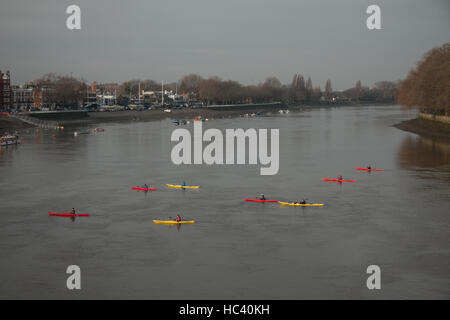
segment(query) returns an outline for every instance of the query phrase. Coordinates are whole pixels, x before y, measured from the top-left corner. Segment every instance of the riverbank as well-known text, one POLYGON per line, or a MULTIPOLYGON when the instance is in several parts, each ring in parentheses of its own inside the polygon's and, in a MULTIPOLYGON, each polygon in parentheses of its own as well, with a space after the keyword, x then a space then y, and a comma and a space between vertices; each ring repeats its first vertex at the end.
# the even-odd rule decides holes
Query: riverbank
MULTIPOLYGON (((248 107, 244 109, 220 110, 214 110, 207 108, 196 108, 174 109, 169 113, 160 110, 128 111, 104 112, 89 112, 86 118, 65 120, 59 121, 59 124, 67 127, 84 126, 89 126, 98 125, 102 123, 115 123, 141 121, 149 121, 167 119, 183 119, 187 120, 199 117, 212 119, 217 118, 225 118, 243 116, 249 114, 261 112, 263 115, 277 114, 280 108, 276 108, 270 109, 257 106, 253 108, 248 107)), ((291 111, 309 110, 323 108, 330 108, 354 106, 364 107, 372 105, 381 106, 390 104, 382 103, 367 104, 363 103, 359 104, 325 104, 312 104, 296 106, 288 106, 287 108, 291 111)), ((0 132, 24 129, 30 128, 30 125, 19 120, 5 115, 0 115, 0 132)))
MULTIPOLYGON (((216 110, 205 108, 191 109, 193 108, 178 109, 174 109, 170 112, 165 112, 161 110, 127 111, 105 112, 89 112, 85 118, 58 121, 65 127, 97 125, 103 123, 116 123, 142 121, 150 121, 168 119, 182 119, 191 120, 197 117, 207 118, 211 119, 218 118, 224 118, 242 116, 249 114, 261 112, 264 114, 271 114, 278 113, 279 108, 275 108, 271 110, 264 110, 257 107, 253 108, 247 108, 244 110, 237 109, 227 110, 216 110)), ((9 116, 0 115, 0 132, 7 131, 29 128, 31 125, 9 116)), ((301 106, 289 107, 290 110, 295 110, 308 109, 308 107, 301 106)))
POLYGON ((24 129, 33 127, 33 126, 17 119, 8 116, 2 115, 0 115, 0 134, 2 134, 6 131, 12 131, 24 129))
POLYGON ((409 120, 393 125, 396 128, 423 136, 440 139, 450 140, 450 125, 442 122, 427 120, 420 118, 409 120))
MULTIPOLYGON (((296 111, 326 108, 352 106, 358 106, 354 104, 319 104, 317 105, 302 105, 282 107, 263 108, 259 105, 255 105, 254 107, 248 106, 242 109, 238 108, 226 109, 194 108, 172 109, 171 112, 165 112, 161 109, 155 110, 133 111, 101 112, 89 112, 87 118, 72 121, 64 121, 64 126, 72 126, 98 124, 102 123, 121 122, 144 121, 149 121, 167 119, 183 119, 187 120, 199 117, 213 119, 236 117, 250 115, 253 113, 260 113, 264 115, 277 114, 280 109, 288 109, 291 111, 296 111)), ((363 107, 368 105, 362 104, 359 106, 363 107)))
MULTIPOLYGON (((197 117, 208 118, 220 118, 238 116, 247 114, 256 113, 260 111, 258 108, 247 110, 227 110, 221 111, 204 108, 195 109, 187 108, 185 109, 174 109, 170 112, 165 112, 162 110, 129 111, 111 112, 101 112, 89 113, 89 121, 94 123, 117 122, 140 121, 147 121, 167 119, 187 119, 185 120, 193 119, 197 117)), ((279 111, 274 109, 272 110, 265 110, 264 113, 275 113, 279 111)))

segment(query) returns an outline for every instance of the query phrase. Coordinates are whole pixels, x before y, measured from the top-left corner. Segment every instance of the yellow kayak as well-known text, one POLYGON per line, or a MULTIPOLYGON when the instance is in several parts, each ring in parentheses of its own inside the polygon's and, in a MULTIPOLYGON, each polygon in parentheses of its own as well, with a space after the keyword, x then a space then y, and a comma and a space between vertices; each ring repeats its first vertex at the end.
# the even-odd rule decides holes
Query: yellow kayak
POLYGON ((278 202, 282 205, 297 206, 304 206, 302 207, 311 206, 322 206, 325 204, 308 204, 310 203, 304 204, 297 203, 285 202, 280 201, 278 202))
POLYGON ((156 224, 192 224, 196 222, 194 221, 179 221, 179 222, 171 220, 166 221, 158 220, 154 220, 152 221, 156 224))
POLYGON ((187 186, 177 185, 167 184, 167 187, 170 188, 174 188, 189 189, 199 189, 199 186, 187 186))

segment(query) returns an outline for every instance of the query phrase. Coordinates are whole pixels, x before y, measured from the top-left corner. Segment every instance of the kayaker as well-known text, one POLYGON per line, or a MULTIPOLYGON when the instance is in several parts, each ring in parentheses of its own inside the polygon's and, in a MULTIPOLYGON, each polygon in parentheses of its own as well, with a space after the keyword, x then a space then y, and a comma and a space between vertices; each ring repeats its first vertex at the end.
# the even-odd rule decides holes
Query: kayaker
POLYGON ((304 200, 300 201, 300 204, 306 204, 306 200, 302 199, 304 200))
POLYGON ((343 180, 343 178, 341 174, 340 176, 338 176, 337 180, 343 180))
POLYGON ((148 189, 149 188, 147 184, 144 184, 144 186, 142 188, 148 189))
POLYGON ((368 168, 366 169, 371 170, 371 166, 370 165, 366 167, 368 168))
POLYGON ((73 208, 72 207, 71 214, 75 214, 75 209, 73 208))
POLYGON ((266 200, 265 196, 263 195, 265 194, 261 194, 261 197, 258 199, 262 200, 266 200))
POLYGON ((176 220, 176 222, 180 222, 181 220, 181 216, 179 215, 177 215, 176 220))
POLYGON ((186 186, 186 182, 184 180, 182 185, 183 187, 186 186))

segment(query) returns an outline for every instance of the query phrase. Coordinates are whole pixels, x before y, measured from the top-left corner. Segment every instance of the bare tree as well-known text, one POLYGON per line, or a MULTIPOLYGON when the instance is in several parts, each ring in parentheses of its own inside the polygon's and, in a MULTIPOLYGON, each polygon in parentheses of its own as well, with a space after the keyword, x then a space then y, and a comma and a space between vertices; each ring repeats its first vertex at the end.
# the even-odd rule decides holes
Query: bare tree
POLYGON ((311 78, 309 76, 308 79, 306 83, 305 90, 305 95, 306 101, 311 101, 313 91, 313 87, 311 78))
POLYGON ((63 76, 52 73, 44 75, 42 78, 33 81, 42 91, 42 95, 43 103, 49 106, 56 105, 73 108, 78 107, 82 102, 86 94, 87 86, 84 80, 75 78, 69 75, 63 76))
POLYGON ((355 85, 355 93, 354 97, 358 102, 360 98, 362 85, 360 80, 358 80, 355 85))
POLYGON ((449 115, 450 111, 450 43, 447 43, 442 46, 431 50, 425 55, 424 59, 418 62, 416 69, 411 70, 407 78, 400 83, 398 91, 398 102, 403 105, 409 107, 419 107, 430 113, 444 114, 449 115))
POLYGON ((375 84, 373 91, 374 89, 378 101, 394 101, 396 96, 396 91, 397 87, 396 83, 389 81, 381 81, 376 83, 375 84))
POLYGON ((331 97, 332 91, 331 80, 329 79, 326 81, 325 90, 324 94, 326 99, 330 99, 331 97))
POLYGON ((305 101, 306 97, 306 87, 304 77, 300 74, 295 74, 292 83, 293 97, 295 102, 305 101))
POLYGON ((179 82, 180 84, 179 88, 181 92, 188 93, 194 93, 198 94, 200 89, 200 87, 201 83, 205 80, 200 76, 195 74, 190 74, 181 78, 179 82))
POLYGON ((319 101, 322 96, 322 92, 320 86, 315 88, 312 91, 312 100, 315 101, 319 101))

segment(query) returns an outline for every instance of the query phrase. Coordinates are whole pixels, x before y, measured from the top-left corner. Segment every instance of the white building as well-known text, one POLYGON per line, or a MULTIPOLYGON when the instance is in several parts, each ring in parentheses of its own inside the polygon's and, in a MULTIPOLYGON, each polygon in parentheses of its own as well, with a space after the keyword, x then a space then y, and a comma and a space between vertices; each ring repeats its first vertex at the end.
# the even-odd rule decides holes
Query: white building
POLYGON ((31 88, 15 87, 17 88, 12 88, 13 98, 13 108, 18 109, 26 109, 30 107, 33 107, 34 103, 33 93, 33 89, 31 88))
POLYGON ((105 95, 101 94, 100 96, 99 94, 95 97, 97 97, 97 104, 102 105, 109 105, 107 106, 115 105, 116 103, 116 96, 114 95, 105 95))

